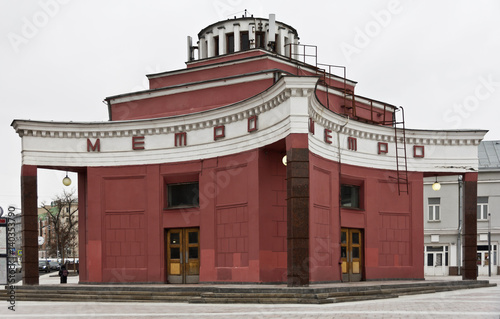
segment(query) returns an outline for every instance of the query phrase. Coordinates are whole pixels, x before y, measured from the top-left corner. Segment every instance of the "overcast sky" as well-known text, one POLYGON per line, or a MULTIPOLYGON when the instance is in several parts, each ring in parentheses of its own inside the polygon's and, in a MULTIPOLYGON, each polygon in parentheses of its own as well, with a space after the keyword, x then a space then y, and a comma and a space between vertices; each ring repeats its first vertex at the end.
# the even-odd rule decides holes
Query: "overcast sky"
MULTIPOLYGON (((188 0, 184 1, 122 0, 40 0, 34 1, 0 0, 0 135, 3 143, 0 159, 0 205, 5 209, 12 204, 20 208, 21 139, 10 125, 13 119, 68 121, 108 121, 107 107, 101 102, 107 96, 147 89, 146 74, 185 68, 187 35, 197 38, 198 31, 215 22, 242 15, 245 9, 254 16, 267 18, 270 13, 275 13, 277 20, 290 25, 298 31, 301 44, 318 45, 318 63, 346 65, 348 78, 358 82, 355 93, 406 108, 406 128, 441 129, 488 129, 485 140, 500 140, 500 1, 416 0, 322 1, 188 0)), ((48 202, 63 191, 62 179, 66 173, 38 170, 39 201, 48 202)))

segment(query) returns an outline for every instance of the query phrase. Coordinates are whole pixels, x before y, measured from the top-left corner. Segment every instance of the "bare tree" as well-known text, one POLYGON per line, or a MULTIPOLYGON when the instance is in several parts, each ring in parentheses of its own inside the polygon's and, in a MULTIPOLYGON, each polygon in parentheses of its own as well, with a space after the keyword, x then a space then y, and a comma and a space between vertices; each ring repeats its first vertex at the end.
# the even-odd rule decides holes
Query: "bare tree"
POLYGON ((41 207, 47 212, 47 218, 50 229, 50 233, 54 235, 49 238, 50 250, 52 254, 54 251, 57 258, 61 258, 63 264, 66 257, 66 252, 68 248, 74 249, 75 248, 78 235, 78 200, 74 194, 74 190, 68 192, 64 190, 62 194, 54 197, 50 205, 42 203, 41 207))

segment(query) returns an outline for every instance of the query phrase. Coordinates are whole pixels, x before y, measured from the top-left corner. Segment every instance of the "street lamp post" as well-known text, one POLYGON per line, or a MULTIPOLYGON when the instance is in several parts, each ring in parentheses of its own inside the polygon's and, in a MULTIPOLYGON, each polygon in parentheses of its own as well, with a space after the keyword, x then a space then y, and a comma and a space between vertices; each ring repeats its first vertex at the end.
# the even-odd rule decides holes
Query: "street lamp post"
POLYGON ((491 213, 488 212, 488 276, 491 277, 491 259, 492 261, 491 254, 491 213))

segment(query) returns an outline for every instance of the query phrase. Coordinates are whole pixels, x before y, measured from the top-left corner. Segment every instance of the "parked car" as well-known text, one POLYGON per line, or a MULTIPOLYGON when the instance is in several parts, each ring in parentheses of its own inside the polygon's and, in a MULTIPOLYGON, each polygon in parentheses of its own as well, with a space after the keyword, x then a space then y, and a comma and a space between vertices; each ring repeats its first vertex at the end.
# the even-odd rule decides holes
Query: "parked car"
POLYGON ((45 261, 39 261, 39 267, 38 265, 39 271, 47 272, 45 273, 50 272, 50 266, 49 262, 45 261))
POLYGON ((17 273, 21 273, 22 269, 20 264, 17 262, 14 263, 15 271, 17 273))
POLYGON ((49 262, 50 270, 54 270, 59 271, 60 269, 60 264, 58 262, 54 261, 51 261, 49 262))

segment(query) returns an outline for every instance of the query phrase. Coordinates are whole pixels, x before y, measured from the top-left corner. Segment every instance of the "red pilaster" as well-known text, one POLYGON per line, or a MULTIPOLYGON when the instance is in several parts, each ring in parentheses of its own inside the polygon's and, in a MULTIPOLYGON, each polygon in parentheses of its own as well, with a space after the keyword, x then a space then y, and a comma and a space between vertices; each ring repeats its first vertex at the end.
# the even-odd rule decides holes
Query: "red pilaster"
POLYGON ((23 285, 39 285, 38 260, 38 244, 37 191, 37 167, 32 165, 23 165, 21 169, 21 185, 22 219, 22 248, 23 252, 22 259, 22 269, 23 285))
POLYGON ((463 265, 462 280, 477 280, 477 267, 476 263, 477 247, 477 183, 478 173, 466 173, 464 176, 464 222, 463 245, 463 265))

